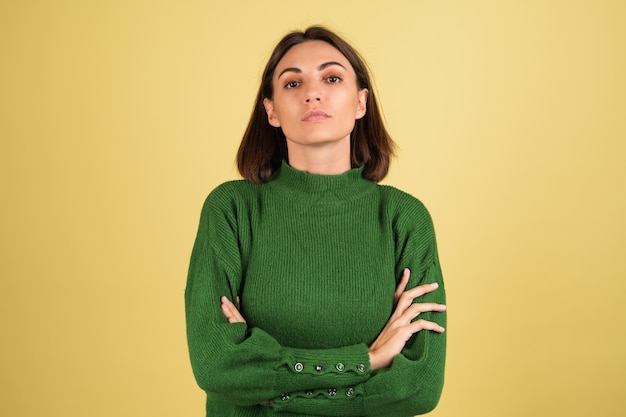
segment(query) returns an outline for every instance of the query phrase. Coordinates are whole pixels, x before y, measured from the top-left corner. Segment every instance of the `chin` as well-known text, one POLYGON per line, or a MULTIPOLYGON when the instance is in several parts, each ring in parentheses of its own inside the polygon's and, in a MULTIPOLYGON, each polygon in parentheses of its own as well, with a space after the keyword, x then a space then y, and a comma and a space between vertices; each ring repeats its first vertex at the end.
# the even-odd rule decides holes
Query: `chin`
POLYGON ((322 145, 327 144, 338 143, 344 141, 350 142, 350 132, 341 135, 328 133, 324 132, 315 132, 317 133, 300 136, 293 139, 287 139, 288 142, 292 142, 296 144, 305 145, 322 145))

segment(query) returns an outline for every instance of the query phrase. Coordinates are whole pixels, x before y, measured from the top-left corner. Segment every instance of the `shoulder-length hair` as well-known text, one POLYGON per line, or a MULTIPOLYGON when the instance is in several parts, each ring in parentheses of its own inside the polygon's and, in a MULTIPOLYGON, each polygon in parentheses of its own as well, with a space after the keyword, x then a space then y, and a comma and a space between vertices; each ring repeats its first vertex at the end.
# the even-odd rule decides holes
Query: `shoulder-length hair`
POLYGON ((356 50, 338 35, 321 26, 311 26, 303 32, 297 31, 291 32, 281 39, 270 56, 265 68, 252 113, 237 154, 237 164, 239 172, 244 178, 253 183, 263 183, 268 181, 284 160, 288 160, 286 138, 281 128, 270 126, 263 102, 265 98, 273 99, 273 76, 278 63, 293 46, 312 40, 324 41, 334 47, 345 56, 355 71, 358 90, 365 88, 369 89, 365 115, 355 121, 355 126, 351 133, 351 166, 355 168, 364 165, 362 176, 378 183, 387 175, 391 158, 394 152, 395 145, 384 125, 381 112, 376 99, 368 69, 364 61, 356 50))

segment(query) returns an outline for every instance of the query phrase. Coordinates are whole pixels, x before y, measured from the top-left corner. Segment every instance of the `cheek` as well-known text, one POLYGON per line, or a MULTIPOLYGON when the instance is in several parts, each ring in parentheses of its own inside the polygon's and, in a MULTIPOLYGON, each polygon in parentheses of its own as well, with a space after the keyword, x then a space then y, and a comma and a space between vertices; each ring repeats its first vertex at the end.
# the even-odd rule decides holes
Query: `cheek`
POLYGON ((289 115, 289 107, 275 107, 274 112, 276 118, 281 124, 283 127, 285 123, 289 123, 290 118, 289 115))
POLYGON ((290 117, 290 115, 294 114, 296 110, 295 103, 296 105, 297 100, 294 100, 294 95, 287 97, 283 95, 275 95, 274 104, 274 114, 281 119, 285 119, 290 117))
POLYGON ((358 96, 351 92, 346 92, 343 98, 342 103, 342 114, 346 117, 355 118, 359 107, 359 103, 358 96))

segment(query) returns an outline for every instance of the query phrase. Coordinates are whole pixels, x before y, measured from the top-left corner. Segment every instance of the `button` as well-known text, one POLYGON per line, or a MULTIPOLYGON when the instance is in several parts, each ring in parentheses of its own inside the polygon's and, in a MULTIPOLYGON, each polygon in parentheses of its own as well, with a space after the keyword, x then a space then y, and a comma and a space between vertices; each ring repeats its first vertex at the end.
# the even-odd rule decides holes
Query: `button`
POLYGON ((302 372, 303 370, 303 364, 299 362, 298 362, 294 364, 294 370, 297 372, 302 372))
POLYGON ((290 394, 288 393, 283 393, 285 394, 281 394, 281 397, 282 401, 286 401, 290 399, 290 394))
POLYGON ((355 392, 353 388, 351 387, 346 391, 346 395, 349 397, 353 396, 355 392))
POLYGON ((340 363, 337 363, 336 365, 336 369, 340 372, 344 371, 345 367, 344 364, 340 363))
POLYGON ((365 365, 361 364, 358 364, 357 366, 357 370, 362 373, 366 372, 365 371, 365 365))
POLYGON ((328 389, 328 395, 331 396, 335 396, 337 393, 337 389, 331 388, 332 389, 328 389))
POLYGON ((316 364, 315 369, 317 372, 321 372, 322 371, 322 367, 321 365, 317 365, 316 364))

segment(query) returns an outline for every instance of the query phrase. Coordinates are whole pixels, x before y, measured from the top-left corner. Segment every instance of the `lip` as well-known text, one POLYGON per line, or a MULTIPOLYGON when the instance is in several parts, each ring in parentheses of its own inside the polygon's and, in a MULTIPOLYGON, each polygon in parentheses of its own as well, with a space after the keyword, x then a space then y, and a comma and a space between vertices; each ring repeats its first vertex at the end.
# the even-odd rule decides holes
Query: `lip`
POLYGON ((322 121, 331 117, 325 112, 321 110, 310 110, 312 111, 308 111, 302 116, 302 121, 307 122, 313 122, 322 121))

